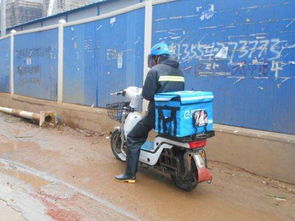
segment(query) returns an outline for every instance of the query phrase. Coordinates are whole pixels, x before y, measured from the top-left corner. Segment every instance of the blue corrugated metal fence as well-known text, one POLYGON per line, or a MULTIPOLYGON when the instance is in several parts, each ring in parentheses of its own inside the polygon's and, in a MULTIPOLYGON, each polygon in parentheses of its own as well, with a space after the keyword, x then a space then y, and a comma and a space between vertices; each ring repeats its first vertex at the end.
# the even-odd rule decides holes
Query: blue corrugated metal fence
POLYGON ((50 100, 57 100, 57 85, 58 51, 58 28, 49 30, 24 34, 14 36, 14 79, 15 93, 20 95, 33 97, 50 100))
POLYGON ((215 122, 229 125, 295 134, 295 40, 294 36, 295 18, 295 1, 273 1, 265 0, 233 1, 229 4, 224 0, 201 1, 189 0, 180 0, 170 3, 154 6, 153 27, 153 43, 164 41, 168 43, 175 56, 179 59, 187 81, 186 89, 213 91, 215 95, 214 107, 215 115, 215 122))
POLYGON ((144 20, 144 9, 140 9, 117 16, 83 24, 75 25, 66 27, 64 33, 64 101, 66 102, 103 107, 108 103, 121 99, 117 97, 110 97, 110 93, 117 89, 121 89, 131 85, 134 86, 141 86, 143 79, 143 60, 144 20))

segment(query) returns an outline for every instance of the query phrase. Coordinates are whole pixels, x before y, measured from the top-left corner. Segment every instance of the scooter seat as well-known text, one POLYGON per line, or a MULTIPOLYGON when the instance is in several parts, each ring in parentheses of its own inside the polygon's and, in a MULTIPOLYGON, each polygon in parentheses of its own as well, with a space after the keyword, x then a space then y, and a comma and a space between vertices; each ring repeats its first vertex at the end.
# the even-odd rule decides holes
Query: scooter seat
POLYGON ((154 144, 154 142, 148 141, 147 141, 141 146, 141 150, 149 151, 153 150, 154 144))

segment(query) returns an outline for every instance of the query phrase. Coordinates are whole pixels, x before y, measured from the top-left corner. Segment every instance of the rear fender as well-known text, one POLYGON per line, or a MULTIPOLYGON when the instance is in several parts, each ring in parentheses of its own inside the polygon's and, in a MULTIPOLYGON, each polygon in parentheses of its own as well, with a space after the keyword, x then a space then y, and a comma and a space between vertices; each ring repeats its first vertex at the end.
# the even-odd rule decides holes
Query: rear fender
POLYGON ((197 167, 198 182, 205 182, 203 181, 211 182, 212 180, 212 176, 210 172, 206 167, 205 161, 199 153, 196 153, 192 155, 194 160, 197 167))

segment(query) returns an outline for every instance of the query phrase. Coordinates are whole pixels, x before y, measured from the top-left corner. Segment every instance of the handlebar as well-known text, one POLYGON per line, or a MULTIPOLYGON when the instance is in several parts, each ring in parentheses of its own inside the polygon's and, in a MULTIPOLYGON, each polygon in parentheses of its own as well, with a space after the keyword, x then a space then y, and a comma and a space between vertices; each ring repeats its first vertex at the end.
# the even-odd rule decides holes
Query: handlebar
POLYGON ((126 90, 121 90, 119 91, 110 93, 110 95, 121 95, 125 96, 126 92, 126 90))

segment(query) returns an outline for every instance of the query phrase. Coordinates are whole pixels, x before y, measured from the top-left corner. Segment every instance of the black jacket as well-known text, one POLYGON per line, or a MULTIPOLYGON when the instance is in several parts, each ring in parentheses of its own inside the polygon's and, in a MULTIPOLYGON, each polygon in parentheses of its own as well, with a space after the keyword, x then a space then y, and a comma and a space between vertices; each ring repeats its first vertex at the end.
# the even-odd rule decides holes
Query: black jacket
POLYGON ((179 67, 179 63, 175 60, 168 56, 161 56, 159 59, 159 64, 156 65, 152 67, 152 69, 148 72, 143 88, 142 95, 145 99, 150 101, 153 102, 154 100, 154 95, 157 93, 165 92, 180 91, 184 90, 184 76, 182 72, 180 71, 179 67))

